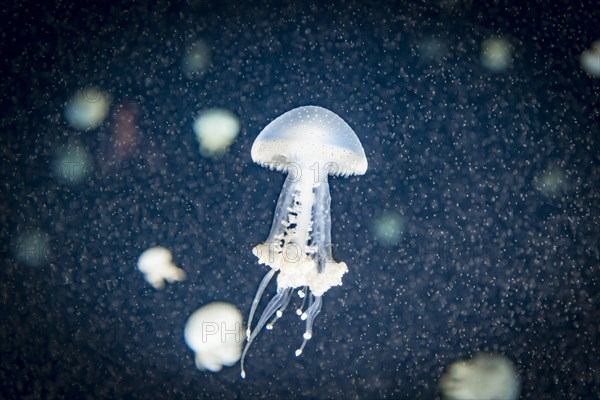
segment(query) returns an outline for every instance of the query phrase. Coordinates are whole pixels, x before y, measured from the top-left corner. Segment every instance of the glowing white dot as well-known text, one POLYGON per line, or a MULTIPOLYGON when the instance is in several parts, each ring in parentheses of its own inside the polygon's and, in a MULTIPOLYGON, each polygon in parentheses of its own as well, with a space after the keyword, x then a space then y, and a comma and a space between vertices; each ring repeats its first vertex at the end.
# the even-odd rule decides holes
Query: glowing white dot
POLYGON ((306 295, 306 293, 302 290, 298 290, 298 292, 297 293, 300 298, 304 298, 306 295))
POLYGON ((303 321, 307 319, 308 315, 305 311, 303 314, 302 312, 301 319, 302 321, 303 319, 303 321))
POLYGON ((295 356, 297 357, 301 355, 302 354, 302 350, 301 349, 297 349, 295 352, 295 356))
POLYGON ((302 308, 301 310, 300 308, 296 310, 296 314, 299 316, 301 316, 303 313, 302 308))
POLYGON ((307 340, 310 340, 312 338, 312 334, 310 332, 306 332, 303 334, 303 338, 307 340))
POLYGON ((281 318, 283 314, 284 313, 280 310, 279 309, 276 313, 276 316, 279 318, 281 318))
POLYGON ((266 329, 268 330, 272 330, 273 328, 273 324, 269 323, 266 325, 266 329))

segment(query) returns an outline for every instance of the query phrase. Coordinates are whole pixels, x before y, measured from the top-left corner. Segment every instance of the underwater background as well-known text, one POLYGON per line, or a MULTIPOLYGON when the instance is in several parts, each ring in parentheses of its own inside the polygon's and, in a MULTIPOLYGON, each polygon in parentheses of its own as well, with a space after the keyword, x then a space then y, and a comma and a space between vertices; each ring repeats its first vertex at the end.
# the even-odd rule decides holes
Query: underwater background
POLYGON ((18 2, 2 5, 0 150, 1 154, 0 387, 3 398, 440 398, 438 382, 450 364, 482 352, 503 354, 517 366, 523 399, 594 398, 600 397, 600 76, 583 64, 582 56, 600 38, 598 5, 595 1, 534 3, 445 0, 420 2, 363 1, 309 2, 198 2, 140 2, 126 5, 107 2, 18 2), (267 237, 285 175, 253 164, 249 151, 258 133, 278 115, 301 105, 320 105, 338 114, 356 131, 370 163, 365 176, 330 177, 333 257, 349 265, 342 286, 329 289, 304 354, 294 357, 305 326, 291 313, 284 314, 275 330, 261 333, 246 358, 247 379, 241 380, 238 364, 215 373, 198 370, 182 336, 185 320, 200 306, 216 300, 235 304, 246 318, 256 289, 268 268, 258 264, 251 249, 267 237), (239 118, 240 132, 228 148, 216 155, 201 152, 192 126, 200 111, 224 108, 239 118), (141 252, 155 245, 167 247, 188 278, 155 291, 136 268, 141 252), (68 108, 75 93, 92 93, 106 105, 95 126, 78 125, 68 108))

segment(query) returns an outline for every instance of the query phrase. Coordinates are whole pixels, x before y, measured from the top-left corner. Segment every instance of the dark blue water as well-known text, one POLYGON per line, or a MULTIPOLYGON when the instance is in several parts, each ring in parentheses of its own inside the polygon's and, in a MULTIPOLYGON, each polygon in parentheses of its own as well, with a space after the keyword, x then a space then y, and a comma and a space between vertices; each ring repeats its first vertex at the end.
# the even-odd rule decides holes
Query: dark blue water
POLYGON ((484 6, 470 2, 343 2, 258 5, 196 1, 178 5, 148 2, 136 6, 21 2, 3 7, 1 105, 2 214, 2 267, 0 271, 0 385, 6 398, 439 398, 438 380, 450 363, 482 351, 502 353, 514 361, 522 380, 522 398, 596 398, 600 395, 599 364, 600 204, 597 189, 600 178, 600 81, 582 71, 577 56, 600 37, 598 7, 594 2, 484 6), (370 163, 365 176, 331 179, 333 257, 348 264, 344 285, 328 291, 311 340, 300 358, 293 357, 304 328, 290 312, 274 332, 261 334, 246 359, 248 378, 241 381, 237 365, 216 374, 197 370, 182 337, 185 320, 199 306, 216 299, 234 303, 246 316, 258 284, 268 269, 258 265, 250 249, 266 238, 284 176, 251 163, 251 143, 266 124, 288 109, 311 103, 335 111, 358 133, 370 163), (202 158, 191 127, 197 111, 222 106, 239 116, 243 131, 221 158, 202 158), (113 108, 104 124, 91 132, 77 132, 64 121, 64 105, 76 90, 95 84, 111 93, 113 108), (169 248, 188 279, 155 292, 136 270, 137 257, 147 248, 159 244, 169 248), (91 152, 94 168, 79 185, 64 185, 51 173, 55 148, 75 139, 91 152), (134 104, 139 141, 125 157, 115 158, 112 138, 118 104, 134 104), (492 36, 502 36, 513 46, 513 65, 498 74, 483 68, 479 58, 481 42, 492 36), (23 264, 15 254, 15 240, 30 228, 48 233, 48 246, 37 268, 23 264), (202 38, 212 47, 212 63, 202 75, 188 80, 180 68, 185 47, 202 38), (388 210, 403 215, 404 231, 397 243, 386 246, 375 239, 372 222, 388 210), (551 193, 539 189, 538 181, 550 171, 560 171, 564 184, 551 193), (433 38, 444 45, 440 56, 426 57, 422 46, 433 38))

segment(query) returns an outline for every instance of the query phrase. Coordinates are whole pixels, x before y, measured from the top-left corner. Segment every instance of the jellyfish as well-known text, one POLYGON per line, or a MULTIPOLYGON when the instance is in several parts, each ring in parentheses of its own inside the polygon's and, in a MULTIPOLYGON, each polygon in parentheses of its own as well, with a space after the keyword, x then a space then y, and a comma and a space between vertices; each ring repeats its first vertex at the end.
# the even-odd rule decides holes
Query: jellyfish
POLYGON ((374 221, 372 231, 373 229, 374 236, 381 245, 386 246, 393 246, 399 241, 404 231, 405 220, 402 215, 394 211, 386 211, 374 221))
POLYGON ((254 247, 253 252, 260 264, 265 264, 271 268, 260 283, 251 307, 246 334, 247 341, 241 358, 241 376, 245 379, 244 359, 250 345, 264 326, 270 330, 286 308, 296 287, 303 302, 297 313, 306 324, 302 343, 295 353, 299 357, 312 334, 313 322, 321 310, 323 294, 332 287, 342 285, 342 277, 348 270, 346 263, 333 261, 331 241, 330 195, 327 175, 361 175, 366 172, 368 164, 363 148, 357 136, 347 123, 333 112, 319 106, 304 106, 289 111, 278 117, 264 128, 253 143, 251 153, 253 162, 288 174, 278 200, 269 236, 265 242, 254 247), (277 273, 277 291, 264 310, 255 327, 251 328, 253 318, 266 287, 277 273))
POLYGON ((52 255, 50 239, 49 235, 44 231, 37 229, 27 229, 24 233, 20 234, 16 239, 13 246, 14 250, 14 254, 17 260, 30 267, 41 267, 49 261, 52 255))
POLYGON ((506 39, 493 37, 483 41, 480 58, 483 66, 487 69, 493 72, 501 72, 507 69, 512 63, 512 46, 506 39))
POLYGON ((172 263, 172 255, 170 251, 163 247, 153 247, 143 252, 138 259, 138 270, 144 274, 144 279, 156 289, 162 289, 164 286, 164 281, 172 282, 184 280, 186 276, 185 272, 172 263))
POLYGON ((81 183, 93 168, 91 156, 84 146, 76 142, 70 142, 65 146, 60 148, 56 151, 53 166, 54 174, 59 181, 66 184, 73 185, 81 183))
POLYGON ((194 121, 193 128, 200 146, 200 151, 203 156, 208 157, 224 153, 230 145, 234 142, 240 131, 241 125, 237 116, 228 110, 216 108, 218 109, 209 109, 202 112, 194 121))
POLYGON ((182 68, 186 78, 190 79, 202 76, 202 73, 209 67, 211 60, 211 48, 204 40, 199 40, 187 47, 182 62, 182 68))
POLYGON ((102 124, 108 114, 111 101, 111 96, 97 87, 88 87, 77 92, 67 104, 65 108, 65 116, 70 125, 74 128, 80 130, 90 130, 95 128, 102 124))
POLYGON ((440 380, 440 387, 446 399, 451 400, 493 400, 497 399, 508 400, 516 400, 520 393, 520 381, 515 366, 509 359, 502 355, 496 354, 479 353, 470 360, 461 360, 454 362, 440 380))
POLYGON ((581 53, 580 58, 580 62, 581 66, 590 76, 595 77, 600 77, 600 40, 596 40, 592 45, 591 48, 586 50, 581 53))
POLYGON ((236 307, 231 304, 223 302, 214 302, 200 308, 190 315, 184 329, 184 338, 187 345, 195 352, 195 363, 198 369, 216 372, 220 371, 224 365, 230 366, 236 363, 240 358, 243 337, 242 314, 236 307))

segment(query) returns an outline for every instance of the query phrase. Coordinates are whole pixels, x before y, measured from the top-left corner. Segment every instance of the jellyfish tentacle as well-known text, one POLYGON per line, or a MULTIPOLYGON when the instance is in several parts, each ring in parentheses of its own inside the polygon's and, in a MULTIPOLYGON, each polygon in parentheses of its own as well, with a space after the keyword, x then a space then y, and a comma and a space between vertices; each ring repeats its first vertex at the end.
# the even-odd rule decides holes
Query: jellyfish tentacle
POLYGON ((300 290, 298 290, 298 293, 299 297, 303 299, 300 307, 296 310, 296 314, 299 316, 302 316, 303 314, 303 310, 306 303, 308 290, 307 286, 305 286, 300 290))
POLYGON ((305 332, 303 336, 303 341, 299 349, 296 350, 295 355, 300 357, 308 340, 312 339, 312 329, 314 321, 318 314, 320 313, 322 305, 322 296, 313 296, 311 293, 311 298, 314 297, 314 300, 306 312, 307 316, 306 321, 306 328, 305 332))
POLYGON ((276 311, 275 315, 270 322, 266 325, 266 329, 268 330, 272 330, 274 325, 276 321, 282 317, 283 313, 287 307, 288 306, 293 294, 293 290, 289 290, 288 293, 285 298, 282 306, 276 311))
POLYGON ((270 301, 262 313, 255 327, 251 332, 248 338, 241 357, 241 377, 245 378, 246 375, 244 367, 244 361, 249 347, 260 331, 269 319, 285 302, 285 301, 290 295, 292 288, 285 288, 283 289, 278 289, 277 293, 270 301))
POLYGON ((307 319, 309 310, 312 305, 314 301, 314 297, 312 293, 309 292, 308 296, 305 297, 305 301, 307 297, 308 299, 308 305, 306 309, 306 311, 302 312, 300 315, 301 320, 304 321, 307 319))
POLYGON ((248 326, 246 332, 247 340, 250 336, 251 332, 251 324, 258 305, 263 294, 270 281, 276 273, 276 269, 271 269, 265 276, 261 282, 257 291, 254 299, 252 304, 248 320, 248 326))
POLYGON ((316 245, 316 260, 318 273, 322 273, 325 269, 325 263, 333 261, 331 245, 331 224, 330 207, 331 199, 327 176, 325 176, 318 186, 316 186, 314 214, 313 222, 312 237, 311 243, 314 248, 316 245))
POLYGON ((299 176, 299 181, 296 185, 298 190, 295 197, 295 207, 293 211, 296 213, 296 227, 293 232, 293 236, 289 241, 297 244, 304 254, 306 251, 311 235, 313 215, 313 211, 315 202, 315 196, 314 192, 316 184, 314 183, 313 178, 306 174, 299 176))
POLYGON ((295 183, 295 179, 290 172, 286 178, 282 190, 278 199, 270 232, 266 242, 269 243, 274 242, 282 237, 288 223, 289 208, 293 207, 295 192, 292 188, 295 183))

